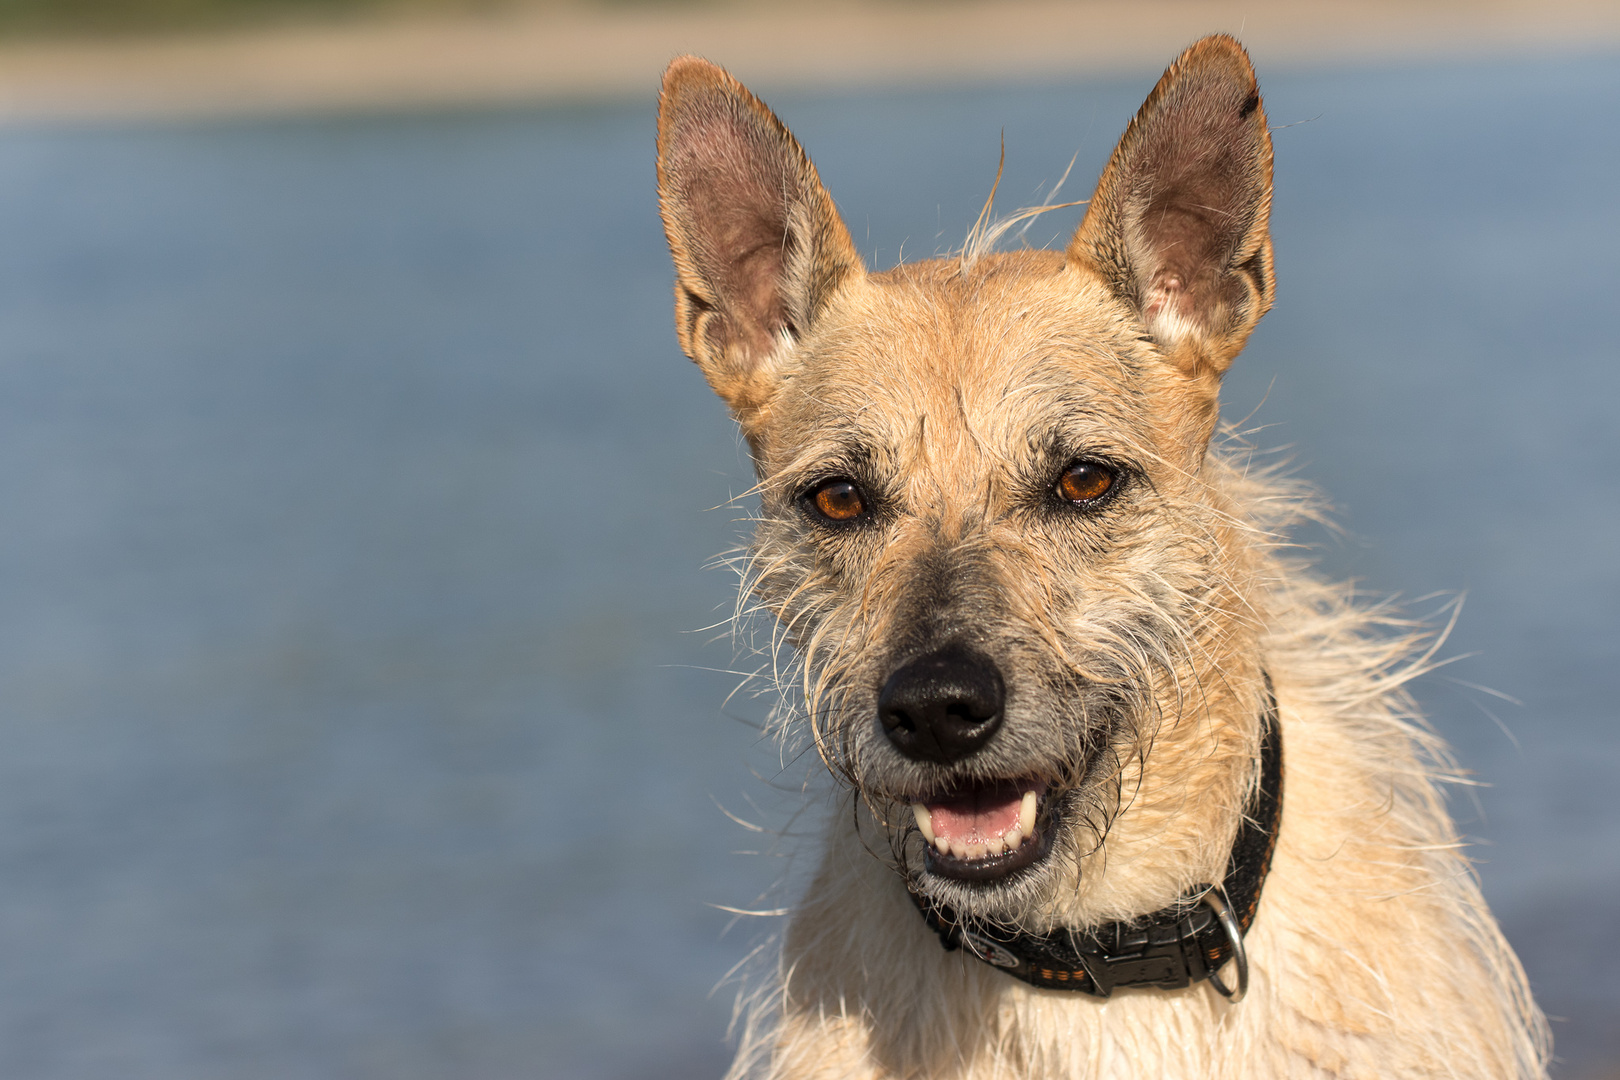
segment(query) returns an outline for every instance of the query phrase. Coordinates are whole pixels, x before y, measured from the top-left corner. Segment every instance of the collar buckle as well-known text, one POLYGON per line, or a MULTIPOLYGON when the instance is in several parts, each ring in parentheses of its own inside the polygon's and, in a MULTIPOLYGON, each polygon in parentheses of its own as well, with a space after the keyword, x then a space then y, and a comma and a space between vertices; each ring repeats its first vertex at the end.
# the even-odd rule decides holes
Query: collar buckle
POLYGON ((1174 922, 1152 922, 1138 930, 1119 926, 1112 943, 1098 942, 1090 948, 1084 946, 1075 949, 1098 997, 1108 997, 1117 988, 1134 987, 1183 988, 1207 976, 1201 937, 1213 921, 1207 911, 1196 909, 1174 922))

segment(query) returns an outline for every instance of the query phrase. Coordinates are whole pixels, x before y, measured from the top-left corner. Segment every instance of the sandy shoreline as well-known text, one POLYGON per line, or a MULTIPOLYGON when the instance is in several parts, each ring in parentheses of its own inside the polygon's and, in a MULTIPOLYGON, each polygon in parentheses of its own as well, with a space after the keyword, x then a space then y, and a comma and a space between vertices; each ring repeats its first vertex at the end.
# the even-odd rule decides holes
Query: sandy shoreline
POLYGON ((1264 70, 1313 64, 1620 48, 1620 5, 1610 0, 1549 0, 1540 4, 1441 1, 1329 0, 1308 4, 1279 0, 1123 0, 920 3, 846 0, 817 8, 752 5, 687 8, 521 8, 487 16, 429 17, 114 41, 13 42, 0 45, 0 123, 297 113, 375 109, 584 101, 649 95, 669 57, 688 50, 716 58, 760 90, 847 85, 938 84, 1154 71, 1190 39, 1218 28, 1240 33, 1264 70))

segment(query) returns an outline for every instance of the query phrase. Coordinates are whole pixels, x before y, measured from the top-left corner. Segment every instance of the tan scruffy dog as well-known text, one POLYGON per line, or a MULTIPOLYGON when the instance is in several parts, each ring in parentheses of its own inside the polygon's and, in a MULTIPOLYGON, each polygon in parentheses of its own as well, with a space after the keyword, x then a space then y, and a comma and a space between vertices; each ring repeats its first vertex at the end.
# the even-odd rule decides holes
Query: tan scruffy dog
POLYGON ((869 273, 810 161, 776 116, 724 71, 698 58, 677 59, 665 75, 659 125, 659 194, 675 267, 678 341, 737 417, 757 465, 761 510, 745 586, 795 650, 795 715, 848 790, 846 812, 831 815, 819 871, 788 926, 776 980, 756 997, 734 1074, 779 1077, 1365 1077, 1530 1077, 1544 1074, 1548 1039, 1519 966, 1485 906, 1437 789, 1445 761, 1402 695, 1411 642, 1282 555, 1281 531, 1300 510, 1298 493, 1212 445, 1221 377, 1272 300, 1271 144, 1252 66, 1235 40, 1217 35, 1196 43, 1172 64, 1125 133, 1067 250, 994 253, 972 241, 961 255, 869 273))

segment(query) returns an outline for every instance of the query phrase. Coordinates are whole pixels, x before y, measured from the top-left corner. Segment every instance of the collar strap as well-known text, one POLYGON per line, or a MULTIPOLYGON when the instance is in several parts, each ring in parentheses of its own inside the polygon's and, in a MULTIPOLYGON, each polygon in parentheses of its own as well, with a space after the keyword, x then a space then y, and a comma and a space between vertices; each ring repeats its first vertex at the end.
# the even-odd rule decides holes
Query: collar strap
POLYGON ((1240 997, 1248 975, 1241 937, 1252 923, 1276 843, 1282 805, 1283 761, 1276 700, 1268 674, 1265 678, 1266 709, 1262 722, 1260 786, 1238 829, 1223 883, 1199 885, 1168 907, 1130 921, 1109 923, 1086 931, 1060 929, 1044 935, 1006 930, 978 923, 969 926, 954 910, 911 893, 914 901, 946 950, 961 949, 1025 982, 1041 988, 1071 990, 1106 998, 1117 988, 1149 986, 1178 990, 1207 978, 1233 1001, 1240 997), (1240 961, 1237 991, 1229 991, 1214 974, 1234 955, 1240 961))

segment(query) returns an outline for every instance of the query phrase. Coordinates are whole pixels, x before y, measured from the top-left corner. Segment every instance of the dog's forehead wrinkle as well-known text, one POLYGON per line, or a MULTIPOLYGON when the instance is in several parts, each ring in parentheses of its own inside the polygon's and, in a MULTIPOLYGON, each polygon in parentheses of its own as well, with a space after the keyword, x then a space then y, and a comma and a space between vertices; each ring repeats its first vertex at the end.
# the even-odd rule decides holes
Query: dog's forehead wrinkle
POLYGON ((1026 444, 1031 412, 1084 411, 1103 416, 1141 443, 1149 426, 1141 356, 1132 338, 1077 326, 1072 313, 1047 314, 1053 303, 1000 305, 985 287, 976 288, 970 312, 955 311, 941 294, 961 290, 954 280, 920 273, 899 278, 899 285, 863 291, 845 324, 821 334, 814 356, 804 358, 792 412, 801 416, 799 426, 813 430, 860 419, 870 443, 913 441, 917 461, 960 470, 968 456, 1003 465, 1017 458, 1026 444))

